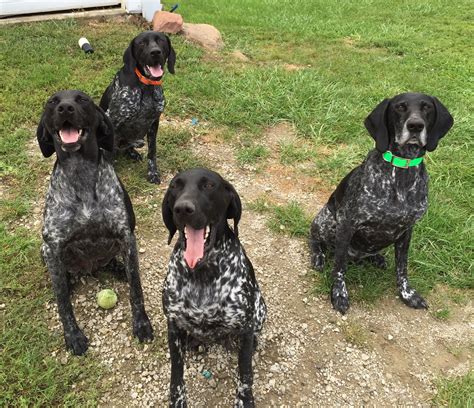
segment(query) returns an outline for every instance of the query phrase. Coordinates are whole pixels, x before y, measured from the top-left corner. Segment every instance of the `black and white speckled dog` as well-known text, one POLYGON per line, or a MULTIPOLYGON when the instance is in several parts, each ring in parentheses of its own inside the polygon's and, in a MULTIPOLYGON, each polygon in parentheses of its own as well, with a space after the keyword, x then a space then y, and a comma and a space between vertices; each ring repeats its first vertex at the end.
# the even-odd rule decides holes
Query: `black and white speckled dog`
POLYGON ((160 183, 160 175, 156 161, 156 141, 160 118, 165 106, 165 100, 162 85, 165 63, 167 63, 168 71, 173 75, 176 55, 169 38, 165 34, 149 31, 140 34, 132 40, 123 57, 124 65, 104 92, 99 105, 108 115, 114 127, 115 135, 115 149, 124 152, 134 160, 141 160, 141 156, 134 148, 144 146, 144 139, 146 134, 148 145, 148 180, 153 183, 160 183))
POLYGON ((163 292, 163 304, 168 324, 168 335, 171 363, 170 407, 186 407, 186 395, 183 368, 186 344, 190 338, 206 343, 232 337, 240 340, 239 363, 239 373, 240 383, 237 390, 235 407, 254 407, 252 388, 253 381, 252 360, 256 335, 261 331, 266 315, 266 307, 257 282, 252 265, 238 239, 238 225, 241 215, 241 201, 233 186, 216 173, 206 169, 193 169, 179 173, 173 178, 163 200, 162 215, 169 232, 169 243, 177 230, 180 234, 169 263, 169 269, 163 292), (234 221, 234 231, 231 230, 227 222, 231 217, 234 221))
POLYGON ((401 298, 407 305, 416 308, 427 308, 426 302, 409 284, 407 274, 408 250, 414 224, 426 213, 428 198, 428 176, 423 160, 424 152, 435 150, 439 140, 450 130, 454 119, 437 98, 419 93, 406 93, 382 101, 365 120, 365 126, 376 142, 376 149, 370 152, 365 161, 346 176, 341 182, 312 223, 310 240, 313 266, 321 271, 324 266, 325 250, 333 251, 335 258, 331 296, 333 307, 343 314, 349 309, 349 300, 344 277, 348 260, 359 261, 364 260, 383 268, 386 266, 384 257, 378 252, 391 244, 395 245, 397 283, 401 298))
POLYGON ((62 91, 53 95, 46 104, 37 132, 38 143, 44 156, 48 157, 55 153, 57 157, 54 167, 45 203, 42 254, 50 273, 57 300, 59 314, 63 325, 66 345, 76 356, 85 353, 88 347, 88 341, 76 322, 70 300, 69 275, 81 272, 91 272, 114 261, 118 255, 123 258, 130 287, 130 299, 133 317, 133 333, 141 341, 153 339, 152 327, 145 311, 138 267, 138 258, 134 233, 135 219, 130 199, 114 170, 112 164, 105 159, 103 150, 113 151, 113 127, 103 111, 85 94, 79 91, 62 91))

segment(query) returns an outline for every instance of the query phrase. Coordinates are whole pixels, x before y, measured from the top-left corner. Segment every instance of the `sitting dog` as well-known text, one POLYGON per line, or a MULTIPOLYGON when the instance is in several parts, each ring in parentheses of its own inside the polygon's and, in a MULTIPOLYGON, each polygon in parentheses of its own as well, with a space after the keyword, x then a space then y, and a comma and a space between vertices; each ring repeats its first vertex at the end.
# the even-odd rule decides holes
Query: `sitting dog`
POLYGON ((43 234, 42 255, 50 273, 57 301, 59 314, 63 325, 66 347, 78 356, 84 354, 88 347, 88 341, 76 322, 70 298, 69 276, 81 272, 91 272, 114 261, 116 256, 122 256, 130 287, 130 300, 133 317, 133 333, 140 341, 151 340, 153 336, 150 322, 145 311, 138 267, 138 258, 134 233, 135 219, 130 199, 114 170, 112 164, 105 159, 103 150, 113 151, 113 127, 103 111, 83 92, 67 90, 56 93, 47 102, 37 130, 38 143, 44 156, 48 157, 56 152, 57 159, 53 170, 45 204, 43 234))
POLYGON ((237 390, 236 406, 254 407, 252 388, 253 381, 252 358, 257 334, 261 331, 266 315, 266 307, 257 282, 252 265, 238 239, 238 225, 241 215, 241 201, 233 186, 216 173, 206 169, 199 168, 181 172, 173 178, 164 197, 162 205, 162 215, 169 234, 169 244, 177 230, 179 237, 171 256, 163 293, 163 305, 168 325, 168 340, 171 362, 170 407, 186 407, 186 396, 183 369, 186 344, 191 339, 207 343, 231 337, 240 340, 239 363, 240 383, 237 390), (226 219, 234 219, 234 231, 230 229, 226 219))
POLYGON ((435 150, 439 141, 449 130, 454 122, 452 116, 437 98, 419 93, 406 93, 382 101, 365 120, 365 126, 376 143, 376 148, 370 152, 364 162, 353 170, 343 179, 312 223, 310 240, 313 267, 323 270, 326 250, 334 252, 335 261, 332 273, 333 283, 331 291, 331 299, 334 308, 343 314, 349 309, 349 300, 344 277, 348 260, 355 261, 364 260, 382 268, 386 266, 385 259, 379 252, 391 244, 395 244, 395 253, 397 284, 402 301, 412 308, 427 308, 426 302, 409 284, 407 274, 408 250, 414 224, 426 213, 428 198, 428 176, 423 160, 424 152, 435 150))
POLYGON ((160 116, 165 106, 165 100, 162 85, 165 63, 167 62, 168 71, 173 75, 176 55, 169 38, 161 33, 150 31, 140 34, 132 40, 124 54, 123 59, 124 65, 104 92, 99 105, 106 113, 114 126, 115 136, 115 149, 124 152, 131 158, 137 161, 141 160, 141 156, 134 148, 144 146, 144 139, 146 134, 148 145, 148 180, 153 183, 160 184, 160 175, 156 161, 156 140, 160 116))

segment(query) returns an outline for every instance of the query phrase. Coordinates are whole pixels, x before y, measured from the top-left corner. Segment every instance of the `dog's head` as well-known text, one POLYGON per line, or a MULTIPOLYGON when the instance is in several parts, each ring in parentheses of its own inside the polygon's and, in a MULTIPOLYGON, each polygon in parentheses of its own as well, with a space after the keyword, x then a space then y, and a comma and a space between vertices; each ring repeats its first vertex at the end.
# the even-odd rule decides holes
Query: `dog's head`
POLYGON ((439 141, 449 130, 453 124, 453 118, 443 104, 435 97, 418 93, 405 93, 382 101, 369 115, 365 121, 365 126, 376 142, 376 148, 383 153, 392 145, 400 147, 411 144, 417 145, 421 148, 430 151, 435 150, 439 141))
POLYGON ((155 80, 160 79, 164 74, 165 63, 167 63, 168 70, 171 74, 175 73, 174 67, 176 59, 176 55, 168 36, 159 32, 147 31, 140 34, 132 40, 125 52, 123 57, 124 67, 129 73, 133 73, 135 68, 138 68, 145 77, 155 80))
POLYGON ((227 219, 234 219, 234 234, 238 236, 238 225, 241 215, 241 203, 240 198, 233 186, 218 174, 210 170, 202 168, 197 168, 181 172, 173 178, 164 197, 162 205, 162 214, 164 222, 169 231, 169 243, 178 229, 185 248, 185 259, 189 267, 194 269, 198 262, 204 261, 208 252, 229 229, 227 219))
POLYGON ((112 124, 101 108, 95 105, 89 96, 78 90, 64 90, 56 93, 48 99, 37 129, 37 138, 41 151, 45 157, 49 157, 55 152, 62 152, 73 153, 82 150, 102 148, 109 151, 113 150, 114 137, 112 124))

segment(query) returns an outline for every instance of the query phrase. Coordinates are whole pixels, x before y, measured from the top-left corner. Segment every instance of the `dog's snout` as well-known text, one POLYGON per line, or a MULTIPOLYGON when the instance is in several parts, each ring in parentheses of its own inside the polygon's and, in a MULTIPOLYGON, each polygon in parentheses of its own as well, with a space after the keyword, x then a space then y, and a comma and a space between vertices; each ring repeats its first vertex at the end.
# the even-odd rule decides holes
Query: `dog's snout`
POLYGON ((424 129, 425 125, 423 121, 419 119, 412 119, 407 122, 407 129, 411 132, 420 132, 424 129))
POLYGON ((187 216, 194 214, 194 213, 196 209, 194 203, 193 203, 189 200, 181 200, 176 203, 174 207, 174 211, 176 215, 189 215, 187 216))
POLYGON ((162 52, 160 49, 156 48, 157 49, 154 49, 150 52, 151 56, 156 58, 157 57, 161 56, 162 52))
POLYGON ((63 102, 58 105, 57 110, 60 114, 64 114, 66 113, 71 114, 75 112, 75 108, 71 103, 65 102, 63 102))

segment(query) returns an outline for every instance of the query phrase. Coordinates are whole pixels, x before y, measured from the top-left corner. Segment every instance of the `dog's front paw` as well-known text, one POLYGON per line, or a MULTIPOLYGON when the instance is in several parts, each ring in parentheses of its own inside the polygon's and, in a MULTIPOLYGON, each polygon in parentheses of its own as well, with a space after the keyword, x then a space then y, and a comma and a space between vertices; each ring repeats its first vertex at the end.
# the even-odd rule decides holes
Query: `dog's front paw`
POLYGON ((234 406, 236 408, 252 408, 255 406, 252 388, 246 385, 242 385, 238 388, 234 406))
POLYGON ((347 290, 345 282, 342 280, 336 280, 333 284, 331 291, 331 301, 333 306, 335 310, 339 311, 341 314, 345 314, 349 308, 349 299, 347 290))
POLYGON ((153 334, 153 330, 150 322, 148 317, 145 313, 134 320, 133 325, 133 333, 135 337, 137 337, 140 342, 152 341, 154 337, 153 334))
POLYGON ((156 171, 155 172, 151 172, 149 171, 147 176, 147 180, 151 183, 158 184, 162 183, 161 182, 160 174, 156 171))
POLYGON ((83 355, 87 351, 88 347, 88 340, 86 336, 82 332, 79 328, 75 328, 64 334, 65 341, 67 349, 71 351, 75 355, 83 355))
POLYGON ((426 301, 414 290, 412 289, 407 289, 409 290, 404 290, 400 292, 400 295, 403 302, 410 307, 417 309, 428 309, 428 305, 426 301))

